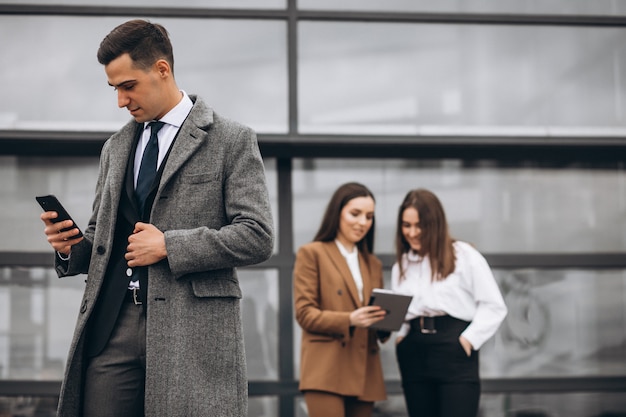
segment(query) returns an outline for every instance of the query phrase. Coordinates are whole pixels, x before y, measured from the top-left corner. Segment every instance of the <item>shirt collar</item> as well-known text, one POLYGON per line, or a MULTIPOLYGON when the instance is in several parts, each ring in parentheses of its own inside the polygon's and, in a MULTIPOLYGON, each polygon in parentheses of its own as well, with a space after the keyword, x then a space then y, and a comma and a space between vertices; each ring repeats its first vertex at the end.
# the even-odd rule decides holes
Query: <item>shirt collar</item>
POLYGON ((418 254, 412 250, 410 250, 405 254, 406 256, 407 261, 412 262, 420 262, 423 258, 418 254))
MULTIPOLYGON (((167 113, 158 121, 174 126, 179 129, 180 127, 189 114, 193 106, 193 103, 185 91, 181 90, 183 96, 179 103, 167 113)), ((144 122, 144 128, 146 128, 150 122, 144 122)))
POLYGON ((348 252, 346 248, 336 239, 335 242, 340 252, 344 257, 349 258, 357 257, 358 255, 358 251, 356 246, 352 252, 348 252))

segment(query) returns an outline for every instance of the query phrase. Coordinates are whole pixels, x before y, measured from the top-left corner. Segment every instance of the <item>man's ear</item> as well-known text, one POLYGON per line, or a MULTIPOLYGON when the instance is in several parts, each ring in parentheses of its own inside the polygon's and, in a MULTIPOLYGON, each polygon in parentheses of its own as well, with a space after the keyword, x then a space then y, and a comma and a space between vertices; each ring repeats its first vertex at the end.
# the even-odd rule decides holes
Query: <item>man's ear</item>
POLYGON ((163 59, 160 59, 156 61, 155 66, 161 77, 163 78, 168 76, 171 75, 171 70, 170 66, 167 61, 163 59))

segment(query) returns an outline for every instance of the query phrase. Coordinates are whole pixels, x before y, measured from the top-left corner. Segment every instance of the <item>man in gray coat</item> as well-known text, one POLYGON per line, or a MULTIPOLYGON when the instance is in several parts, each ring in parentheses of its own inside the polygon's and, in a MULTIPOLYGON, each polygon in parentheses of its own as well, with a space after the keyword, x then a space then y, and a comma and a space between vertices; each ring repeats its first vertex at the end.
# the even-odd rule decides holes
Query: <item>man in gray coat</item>
POLYGON ((54 223, 55 212, 42 213, 47 239, 57 253, 55 265, 59 277, 87 273, 86 286, 70 351, 58 409, 59 417, 195 417, 242 417, 247 415, 247 386, 240 306, 241 293, 235 268, 264 261, 272 255, 273 229, 263 165, 254 131, 218 115, 199 98, 179 90, 174 79, 172 47, 165 27, 142 20, 132 20, 113 29, 103 40, 98 51, 99 62, 104 65, 108 82, 117 92, 119 106, 129 109, 133 119, 107 141, 102 150, 92 215, 83 237, 77 238, 78 228, 69 221, 54 223))

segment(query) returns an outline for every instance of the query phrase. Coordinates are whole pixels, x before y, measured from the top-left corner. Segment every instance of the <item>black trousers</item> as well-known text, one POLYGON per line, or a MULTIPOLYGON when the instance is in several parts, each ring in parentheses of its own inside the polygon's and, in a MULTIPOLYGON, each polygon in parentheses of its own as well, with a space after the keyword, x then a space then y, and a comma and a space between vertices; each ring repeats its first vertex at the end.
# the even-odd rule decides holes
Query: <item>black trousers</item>
MULTIPOLYGON (((473 350, 469 358, 458 340, 459 336, 470 323, 449 316, 435 317, 434 327, 437 333, 423 333, 420 324, 420 318, 413 320, 410 333, 396 346, 396 351, 407 409, 410 417, 476 417, 480 398, 479 361, 478 352, 473 350)), ((425 328, 433 328, 432 323, 425 328)))

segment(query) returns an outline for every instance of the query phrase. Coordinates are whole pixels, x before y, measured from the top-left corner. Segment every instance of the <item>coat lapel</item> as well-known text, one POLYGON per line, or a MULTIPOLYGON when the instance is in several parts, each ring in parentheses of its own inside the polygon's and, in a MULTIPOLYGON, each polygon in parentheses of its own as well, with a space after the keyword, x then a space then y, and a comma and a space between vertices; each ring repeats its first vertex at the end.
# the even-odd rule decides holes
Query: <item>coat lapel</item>
POLYGON ((358 308, 361 304, 358 293, 357 288, 349 268, 346 260, 339 250, 336 243, 334 241, 330 242, 326 242, 325 246, 330 260, 336 268, 349 291, 350 296, 354 305, 358 308))
POLYGON ((179 169, 195 152, 203 143, 207 139, 209 126, 213 121, 213 112, 199 97, 189 96, 194 100, 194 105, 189 115, 182 125, 173 144, 166 162, 159 186, 159 192, 169 182, 179 169))
MULTIPOLYGON (((110 138, 111 144, 111 151, 110 155, 106 181, 107 185, 103 191, 111 201, 111 213, 117 213, 119 208, 121 194, 124 190, 131 193, 130 199, 133 201, 132 194, 133 188, 132 183, 129 191, 125 184, 127 177, 127 171, 133 168, 128 166, 132 158, 136 145, 136 140, 141 124, 131 121, 126 125, 116 134, 110 138)), ((110 216, 113 221, 117 216, 110 216)))

